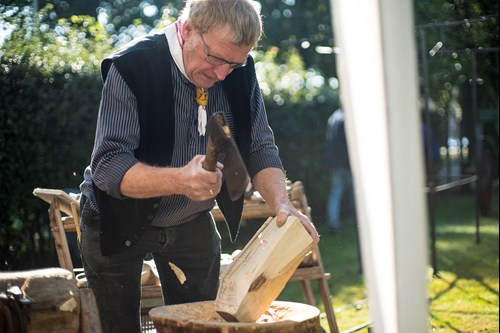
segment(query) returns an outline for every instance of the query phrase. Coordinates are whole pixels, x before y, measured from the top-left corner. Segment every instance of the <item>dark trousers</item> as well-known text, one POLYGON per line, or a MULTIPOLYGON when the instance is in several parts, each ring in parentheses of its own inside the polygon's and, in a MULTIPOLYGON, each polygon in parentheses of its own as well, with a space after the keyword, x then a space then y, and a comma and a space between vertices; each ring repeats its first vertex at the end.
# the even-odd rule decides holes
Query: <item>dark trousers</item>
POLYGON ((128 333, 140 332, 140 304, 141 292, 140 283, 143 260, 149 254, 153 255, 159 275, 165 304, 176 304, 215 299, 218 287, 220 267, 220 236, 211 215, 207 212, 193 220, 179 226, 166 228, 152 228, 145 233, 141 240, 123 252, 108 256, 102 256, 99 245, 98 216, 94 214, 82 214, 82 222, 81 251, 83 267, 90 287, 94 292, 100 317, 103 333, 113 332, 128 333), (168 263, 176 265, 185 274, 186 280, 182 285, 168 263))

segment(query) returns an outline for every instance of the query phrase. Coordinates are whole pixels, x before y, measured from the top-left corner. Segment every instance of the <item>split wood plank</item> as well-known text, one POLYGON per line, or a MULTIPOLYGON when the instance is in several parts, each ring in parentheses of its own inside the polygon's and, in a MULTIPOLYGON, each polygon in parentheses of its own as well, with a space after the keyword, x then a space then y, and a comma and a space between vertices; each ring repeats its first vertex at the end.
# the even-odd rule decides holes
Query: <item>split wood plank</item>
POLYGON ((291 216, 283 226, 277 227, 276 218, 269 218, 263 225, 221 276, 220 286, 215 304, 216 310, 220 315, 228 321, 252 322, 258 319, 268 308, 272 302, 276 299, 307 253, 311 250, 313 243, 312 239, 298 218, 291 216))

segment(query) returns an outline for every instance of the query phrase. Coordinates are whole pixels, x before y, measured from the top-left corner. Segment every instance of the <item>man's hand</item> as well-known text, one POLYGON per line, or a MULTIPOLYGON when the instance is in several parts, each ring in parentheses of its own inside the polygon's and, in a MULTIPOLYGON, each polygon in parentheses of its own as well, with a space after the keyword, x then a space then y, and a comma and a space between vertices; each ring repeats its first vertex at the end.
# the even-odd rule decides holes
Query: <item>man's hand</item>
POLYGON ((205 156, 197 155, 185 166, 181 168, 180 172, 181 176, 179 180, 180 185, 179 190, 180 194, 184 195, 192 200, 199 201, 207 200, 216 196, 220 191, 222 184, 222 173, 223 165, 219 162, 215 171, 213 172, 205 170, 202 165, 205 156))
POLYGON ((281 206, 276 216, 276 222, 279 227, 283 226, 286 222, 289 216, 294 216, 298 218, 309 234, 312 237, 315 244, 319 244, 319 235, 313 223, 309 219, 308 217, 299 211, 291 205, 285 205, 281 206))
POLYGON ((260 193, 270 208, 275 214, 278 226, 283 226, 289 216, 295 216, 299 219, 310 235, 315 243, 319 243, 319 236, 315 227, 308 217, 296 209, 290 201, 288 197, 285 178, 282 170, 277 168, 266 168, 257 173, 253 180, 256 190, 260 193))

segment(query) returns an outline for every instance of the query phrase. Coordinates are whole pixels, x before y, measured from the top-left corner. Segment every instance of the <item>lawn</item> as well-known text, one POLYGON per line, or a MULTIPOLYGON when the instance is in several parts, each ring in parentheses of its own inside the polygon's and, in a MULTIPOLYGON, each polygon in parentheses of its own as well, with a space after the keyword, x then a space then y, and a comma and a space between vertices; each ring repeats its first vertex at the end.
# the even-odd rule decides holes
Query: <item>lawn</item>
MULTIPOLYGON (((438 275, 434 276, 430 261, 428 273, 429 285, 428 291, 429 305, 429 332, 450 333, 482 333, 499 332, 499 260, 499 238, 498 193, 494 197, 493 218, 480 218, 480 243, 476 244, 475 209, 473 194, 452 193, 440 193, 437 198, 435 215, 437 240, 436 247, 438 275)), ((364 323, 370 319, 367 297, 358 256, 356 231, 353 221, 345 221, 342 232, 332 235, 324 225, 317 223, 321 236, 320 249, 326 271, 332 274, 329 284, 338 325, 341 332, 364 323)), ((303 302, 302 291, 299 283, 293 282, 288 284, 279 297, 280 300, 303 302)), ((322 325, 328 333, 327 319, 322 317, 322 325)), ((366 328, 358 331, 362 333, 369 332, 366 328)))
POLYGON ((473 199, 469 196, 450 196, 437 200, 437 250, 438 276, 430 279, 429 293, 431 320, 433 332, 445 333, 468 332, 499 332, 499 235, 498 196, 495 197, 493 218, 480 218, 480 243, 476 244, 476 234, 473 199))

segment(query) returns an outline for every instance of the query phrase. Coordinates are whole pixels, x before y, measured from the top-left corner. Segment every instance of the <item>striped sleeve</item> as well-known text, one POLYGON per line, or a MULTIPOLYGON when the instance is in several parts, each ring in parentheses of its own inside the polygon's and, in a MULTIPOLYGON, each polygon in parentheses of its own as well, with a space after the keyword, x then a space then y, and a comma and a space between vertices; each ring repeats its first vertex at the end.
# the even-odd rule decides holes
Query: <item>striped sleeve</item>
POLYGON ((122 198, 120 187, 121 180, 128 169, 138 162, 134 155, 134 150, 139 146, 140 130, 135 97, 123 79, 118 72, 114 65, 112 65, 104 84, 97 123, 95 142, 91 162, 92 176, 95 183, 98 187, 109 195, 116 198, 122 198))
POLYGON ((252 143, 250 149, 250 159, 248 169, 250 176, 254 177, 257 173, 263 169, 273 167, 283 169, 283 166, 279 156, 278 146, 276 146, 273 132, 270 126, 269 126, 264 103, 256 77, 253 78, 253 86, 251 99, 252 103, 251 108, 252 116, 252 129, 251 133, 252 139, 252 143))

